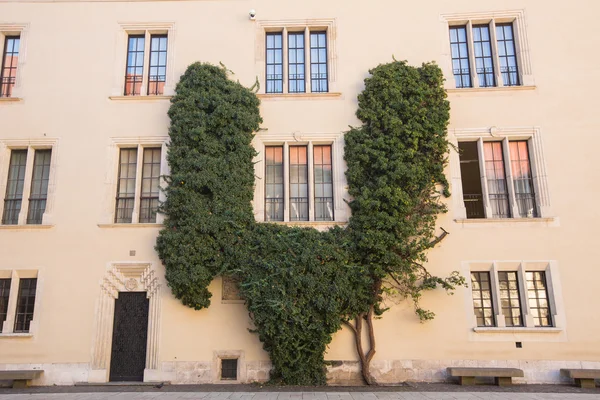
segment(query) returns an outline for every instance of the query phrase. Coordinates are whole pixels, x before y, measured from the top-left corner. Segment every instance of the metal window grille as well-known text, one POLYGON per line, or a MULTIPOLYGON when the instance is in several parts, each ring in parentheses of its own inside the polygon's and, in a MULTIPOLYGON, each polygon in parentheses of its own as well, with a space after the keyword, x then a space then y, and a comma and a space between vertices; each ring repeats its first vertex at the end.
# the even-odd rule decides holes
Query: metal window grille
POLYGON ((17 310, 15 318, 14 332, 29 332, 30 327, 30 323, 33 319, 37 282, 37 278, 31 278, 27 279, 19 279, 19 287, 17 303, 17 310))
POLYGON ((283 37, 281 32, 270 32, 266 34, 266 93, 283 93, 283 37))
POLYGON ((290 146, 290 167, 289 171, 290 177, 290 221, 309 221, 308 200, 308 173, 307 150, 307 146, 290 146))
POLYGON ((284 221, 284 194, 283 171, 283 146, 269 146, 265 148, 266 166, 265 177, 265 221, 284 221))
POLYGON ((505 319, 505 324, 507 327, 516 326, 523 326, 523 321, 521 309, 521 304, 517 274, 517 272, 498 272, 498 278, 500 297, 500 306, 505 319))
POLYGON ((515 43, 513 33, 513 27, 512 23, 508 23, 504 24, 496 24, 496 32, 500 72, 502 76, 504 86, 516 86, 520 85, 515 43))
POLYGON ((311 32, 310 35, 311 59, 311 92, 328 92, 328 74, 327 51, 327 37, 326 32, 311 32))
POLYGON ((477 319, 477 326, 482 327, 487 327, 496 326, 494 309, 493 304, 490 277, 490 272, 471 272, 472 290, 474 311, 477 319))
POLYGON ((167 47, 167 35, 152 35, 151 37, 149 69, 148 86, 148 95, 162 95, 164 92, 164 88, 166 80, 167 47))
POLYGON ((237 380, 237 375, 238 359, 221 359, 221 380, 237 380))
POLYGON ((534 325, 537 327, 552 327, 553 323, 548 294, 546 276, 545 271, 536 271, 532 272, 526 272, 528 298, 530 310, 534 320, 534 325))
POLYGON ((14 86, 16 82, 16 77, 18 64, 20 41, 20 36, 5 36, 4 47, 2 62, 0 66, 0 97, 11 97, 14 86))
POLYGON ((10 278, 6 279, 0 279, 0 334, 2 331, 3 325, 6 320, 8 307, 9 296, 11 283, 11 279, 10 278))
POLYGON ((27 224, 41 224, 46 207, 50 171, 51 157, 52 150, 36 150, 35 153, 32 178, 27 219, 27 224))
POLYGON ((467 40, 467 33, 466 26, 452 26, 449 30, 450 34, 451 54, 452 58, 453 72, 455 78, 456 88, 463 88, 472 87, 467 40))
POLYGON ((538 216, 529 155, 528 146, 528 141, 511 141, 509 144, 515 196, 520 216, 524 218, 532 218, 538 216))
POLYGON ((486 142, 484 145, 484 154, 488 188, 488 194, 493 218, 510 218, 510 212, 507 181, 503 156, 502 142, 486 142))
POLYGON ((492 53, 490 30, 488 25, 475 25, 472 29, 476 72, 478 76, 480 87, 491 87, 496 86, 492 53))
POLYGON ((120 156, 118 178, 118 183, 116 201, 115 223, 131 223, 135 199, 135 188, 137 168, 137 148, 129 149, 124 148, 120 150, 120 156))
POLYGON ((128 40, 127 63, 126 67, 125 84, 124 95, 129 96, 133 96, 140 95, 143 81, 143 69, 144 57, 145 39, 144 35, 129 35, 128 40))
POLYGON ((315 214, 315 221, 334 221, 333 191, 332 158, 331 145, 313 146, 314 168, 315 214))
POLYGON ((27 150, 12 150, 11 153, 7 184, 2 221, 2 224, 7 225, 13 225, 18 224, 19 214, 21 209, 27 158, 27 150))
POLYGON ((288 33, 288 89, 289 93, 303 93, 306 91, 305 86, 305 39, 304 32, 288 33))
POLYGON ((159 201, 159 183, 160 175, 161 153, 161 148, 145 148, 143 154, 142 179, 140 206, 140 214, 139 223, 152 223, 156 222, 156 217, 159 201))

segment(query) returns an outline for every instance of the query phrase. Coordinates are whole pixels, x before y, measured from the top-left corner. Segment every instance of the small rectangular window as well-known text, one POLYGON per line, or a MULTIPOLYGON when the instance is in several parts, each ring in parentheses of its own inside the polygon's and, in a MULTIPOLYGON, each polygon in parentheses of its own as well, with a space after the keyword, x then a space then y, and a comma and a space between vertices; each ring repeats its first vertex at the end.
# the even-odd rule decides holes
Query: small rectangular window
POLYGON ((145 44, 145 35, 129 35, 128 39, 127 62, 126 66, 125 87, 124 96, 136 96, 141 94, 143 79, 143 71, 145 44))
POLYGON ((10 278, 6 279, 0 279, 0 333, 2 332, 3 326, 7 316, 8 305, 10 290, 11 283, 11 279, 10 278))
POLYGON ((266 34, 266 93, 283 93, 283 36, 281 32, 276 33, 270 32, 266 34))
POLYGON ((308 202, 308 171, 307 146, 290 146, 290 178, 290 221, 309 221, 308 202))
POLYGON ((167 54, 167 35, 151 35, 150 42, 150 57, 148 83, 148 95, 163 95, 166 78, 167 54))
POLYGON ((496 24, 496 31, 498 54, 500 69, 504 86, 516 86, 520 85, 518 68, 516 54, 516 48, 513 33, 513 27, 512 23, 507 23, 503 24, 496 24))
POLYGON ((117 190, 115 220, 116 223, 131 223, 135 200, 137 165, 137 148, 125 148, 120 150, 120 155, 117 190))
POLYGON ((221 359, 221 380, 237 380, 238 359, 221 359))
POLYGON ((22 204, 27 158, 27 150, 12 150, 11 153, 8 175, 2 222, 5 225, 17 225, 22 204))
POLYGON ((155 223, 159 200, 159 183, 160 175, 161 153, 161 148, 145 148, 143 154, 142 178, 142 182, 140 204, 140 214, 139 223, 155 223))
POLYGON ((2 62, 0 66, 0 97, 11 97, 16 81, 16 77, 18 64, 20 43, 20 36, 5 36, 4 47, 2 62))
POLYGON ((464 204, 465 205, 467 218, 485 218, 479 158, 477 142, 459 142, 459 152, 461 176, 464 204))
POLYGON ((328 92, 328 74, 327 51, 327 37, 326 32, 311 32, 310 34, 311 60, 311 92, 328 92))
POLYGON ((474 306, 474 310, 477 321, 477 326, 482 327, 487 327, 496 326, 491 287, 490 274, 489 272, 472 272, 471 275, 472 291, 474 306))
POLYGON ((479 87, 491 87, 496 86, 492 54, 492 50, 490 34, 490 30, 488 25, 476 25, 472 27, 475 62, 476 66, 475 66, 479 81, 479 87))
POLYGON ((527 286, 529 306, 536 327, 552 327, 553 325, 552 316, 550 308, 547 286, 546 275, 544 271, 536 271, 532 272, 526 272, 527 286))
POLYGON ((288 89, 289 93, 303 93, 306 91, 305 86, 305 44, 304 46, 305 39, 304 32, 294 32, 288 34, 288 80, 289 84, 288 89))
POLYGON ((284 221, 284 202, 283 163, 283 146, 269 146, 265 148, 266 166, 265 177, 265 221, 284 221))
POLYGON ((19 287, 15 320, 14 332, 29 332, 30 324, 33 319, 37 282, 37 278, 32 278, 28 279, 19 279, 19 287))
POLYGON ((515 196, 520 216, 524 218, 530 218, 537 217, 537 209, 528 148, 528 142, 524 140, 522 141, 511 141, 509 144, 515 196))
POLYGON ((453 71, 457 88, 461 88, 472 87, 470 71, 470 67, 467 40, 467 31, 466 26, 451 26, 449 31, 450 35, 451 53, 452 59, 453 71))
POLYGON ((500 306, 505 319, 505 325, 508 327, 518 327, 523 326, 523 322, 519 289, 519 285, 517 276, 517 272, 510 271, 512 272, 498 272, 498 278, 500 298, 500 306))
POLYGON ((484 142, 484 152, 488 191, 490 205, 492 209, 492 218, 510 218, 510 213, 507 184, 503 156, 502 142, 484 142))
POLYGON ((36 150, 35 152, 30 194, 27 220, 27 224, 41 224, 46 207, 51 161, 51 150, 36 150))
POLYGON ((315 221, 334 221, 333 190, 332 160, 331 145, 320 145, 313 148, 314 166, 314 179, 315 201, 315 221))

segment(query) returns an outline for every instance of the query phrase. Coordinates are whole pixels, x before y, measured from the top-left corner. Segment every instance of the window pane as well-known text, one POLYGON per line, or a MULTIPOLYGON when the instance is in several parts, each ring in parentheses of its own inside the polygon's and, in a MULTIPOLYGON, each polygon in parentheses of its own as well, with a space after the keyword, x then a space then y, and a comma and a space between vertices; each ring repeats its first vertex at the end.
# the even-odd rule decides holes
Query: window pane
POLYGON ((528 289, 528 298, 530 309, 534 318, 534 325, 540 327, 549 327, 553 326, 552 316, 548 300, 547 284, 545 271, 527 271, 526 276, 528 289))
POLYGON ((16 80, 20 42, 20 36, 6 36, 4 42, 4 49, 2 59, 2 63, 0 66, 0 97, 11 97, 16 80))
POLYGON ((128 40, 128 50, 125 83, 124 95, 141 95, 141 90, 143 78, 143 64, 145 40, 144 35, 129 35, 128 40))
POLYGON ((476 71, 478 78, 480 87, 487 87, 496 86, 491 49, 491 43, 488 25, 473 25, 473 30, 476 66, 476 71))
POLYGON ((149 66, 150 68, 148 79, 148 95, 162 95, 164 92, 164 88, 166 80, 167 39, 167 35, 151 35, 150 62, 149 66))
POLYGON ((492 218, 510 218, 510 212, 507 183, 504 166, 502 142, 484 142, 485 164, 488 188, 489 201, 492 209, 492 218))
POLYGON ((30 323, 33 319, 37 280, 36 278, 29 279, 19 279, 19 289, 17 301, 17 310, 15 318, 14 332, 29 332, 30 327, 30 323))
POLYGON ((283 221, 284 201, 283 178, 283 146, 267 146, 265 150, 265 221, 283 221))
POLYGON ((29 200, 28 214, 27 219, 27 224, 41 224, 44 212, 46 207, 48 186, 51 160, 51 150, 37 150, 35 151, 31 190, 29 200))
POLYGON ((314 163, 314 187, 315 193, 314 197, 315 217, 316 221, 334 221, 333 189, 332 168, 331 145, 320 145, 313 147, 314 163))
POLYGON ((289 64, 288 73, 288 89, 289 93, 300 93, 305 92, 304 59, 304 32, 296 32, 288 34, 288 66, 289 64))
POLYGON ((527 141, 511 141, 509 143, 515 195, 516 200, 520 216, 524 218, 532 218, 538 216, 537 206, 535 196, 527 143, 527 141))
POLYGON ((8 174, 6 194, 5 195, 2 224, 9 225, 13 225, 18 223, 19 214, 21 209, 24 183, 27 155, 27 150, 12 150, 11 155, 8 174))
POLYGON ((307 150, 307 146, 290 146, 290 221, 309 221, 308 208, 308 173, 307 150))
POLYGON ((139 223, 155 223, 159 200, 159 184, 160 174, 161 148, 145 148, 143 155, 142 178, 142 184, 140 200, 140 214, 139 223))
POLYGON ((502 308, 502 312, 505 318, 506 327, 515 326, 523 326, 520 295, 519 293, 518 286, 517 272, 509 271, 511 272, 498 272, 498 278, 501 308, 502 308))
POLYGON ((477 142, 459 142, 459 151, 461 178, 462 184, 464 205, 466 209, 467 218, 485 218, 482 190, 481 177, 477 142))
POLYGON ((470 71, 468 50, 466 38, 466 26, 452 26, 450 29, 450 41, 452 57, 454 67, 453 71, 457 88, 471 87, 470 71))
POLYGON ((515 86, 520 85, 516 56, 516 52, 515 43, 513 37, 513 26, 511 22, 507 24, 496 24, 496 33, 498 50, 498 54, 500 66, 500 72, 502 76, 503 84, 506 86, 515 86))
POLYGON ((11 279, 0 279, 0 334, 2 331, 3 325, 6 319, 7 315, 9 295, 10 291, 11 279))
POLYGON ((282 33, 270 33, 272 32, 266 34, 266 93, 283 93, 283 56, 282 37, 282 33))
POLYGON ((312 92, 328 92, 328 79, 327 48, 326 32, 311 32, 310 36, 311 56, 311 88, 312 92))
POLYGON ((474 302, 474 310, 477 317, 477 326, 495 326, 495 315, 493 307, 491 290, 489 284, 490 276, 489 272, 471 272, 472 289, 474 302), (485 301, 477 300, 481 298, 490 299, 485 301))
POLYGON ((116 201, 115 222, 118 223, 131 223, 133 210, 135 199, 135 183, 137 168, 137 148, 131 149, 121 149, 120 152, 119 177, 118 181, 116 201))

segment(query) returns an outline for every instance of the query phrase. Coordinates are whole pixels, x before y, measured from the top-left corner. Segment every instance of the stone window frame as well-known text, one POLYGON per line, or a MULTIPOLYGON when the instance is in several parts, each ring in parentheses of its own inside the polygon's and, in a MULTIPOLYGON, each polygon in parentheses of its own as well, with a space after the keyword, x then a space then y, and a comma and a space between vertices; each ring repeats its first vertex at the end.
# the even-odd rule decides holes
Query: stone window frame
POLYGON ((7 102, 17 102, 22 100, 23 96, 23 82, 25 74, 25 69, 27 54, 28 39, 30 27, 30 23, 0 23, 0 63, 4 50, 5 40, 6 36, 20 36, 19 55, 15 85, 13 89, 11 97, 0 97, 0 104, 7 102))
POLYGON ((212 368, 212 382, 223 384, 237 384, 246 383, 247 379, 247 368, 245 360, 245 352, 242 350, 217 350, 213 351, 212 368), (237 379, 235 380, 228 379, 224 380, 221 379, 221 359, 237 359, 238 361, 237 379))
MULTIPOLYGON (((467 219, 466 208, 464 204, 459 154, 454 149, 450 153, 450 168, 453 197, 452 202, 455 215, 455 222, 463 224, 494 223, 509 225, 514 222, 542 223, 557 225, 559 220, 554 214, 550 200, 548 179, 541 128, 537 127, 513 127, 499 128, 494 126, 487 128, 461 129, 448 129, 449 142, 458 150, 458 143, 464 141, 479 141, 479 161, 483 160, 483 141, 504 141, 503 147, 507 147, 509 141, 524 140, 528 141, 530 153, 530 163, 537 207, 539 216, 532 218, 522 218, 517 211, 514 199, 508 201, 513 210, 511 218, 492 218, 486 216, 491 214, 486 186, 486 176, 484 167, 480 162, 480 169, 482 173, 482 188, 486 218, 476 219, 467 219)), ((509 172, 510 160, 505 154, 504 161, 507 172, 507 181, 509 188, 509 199, 512 194, 512 179, 509 172)))
POLYGON ((532 69, 525 11, 521 10, 511 10, 480 12, 466 12, 441 14, 440 19, 443 29, 443 49, 441 66, 447 79, 445 85, 446 89, 451 92, 510 90, 535 89, 535 82, 532 69), (492 49, 492 55, 494 62, 496 82, 496 86, 488 87, 480 87, 474 67, 475 67, 473 47, 472 25, 486 25, 490 26, 492 49), (495 36, 495 24, 512 23, 514 36, 520 85, 516 86, 504 86, 498 65, 498 59, 497 42, 495 36), (452 65, 451 49, 449 37, 449 27, 458 25, 467 26, 467 38, 469 53, 470 72, 472 87, 468 88, 456 88, 452 65))
POLYGON ((38 333, 41 307, 42 306, 41 295, 44 282, 43 277, 39 269, 0 269, 0 278, 10 278, 11 280, 6 320, 4 322, 0 335, 0 339, 5 338, 32 338, 38 333), (15 321, 20 279, 30 279, 37 278, 36 293, 34 304, 34 318, 31 320, 28 332, 14 332, 15 321))
POLYGON ((116 36, 115 61, 115 65, 113 85, 108 99, 115 100, 131 100, 135 101, 160 100, 170 99, 175 93, 175 88, 177 81, 174 64, 175 56, 175 22, 122 22, 118 24, 116 36), (140 96, 124 95, 125 87, 125 74, 127 62, 128 39, 130 35, 144 35, 145 41, 143 79, 140 96), (150 37, 153 35, 167 35, 167 56, 166 79, 163 95, 147 95, 148 85, 149 64, 150 48, 150 37))
POLYGON ((55 138, 44 138, 42 139, 26 139, 0 140, 0 216, 2 215, 4 207, 4 198, 6 194, 6 190, 11 154, 12 150, 27 150, 27 158, 23 194, 23 201, 18 220, 17 225, 4 225, 0 224, 0 229, 46 229, 52 227, 54 223, 53 213, 55 200, 55 193, 57 180, 58 152, 58 147, 59 139, 55 138), (35 150, 52 150, 46 206, 42 219, 42 224, 27 224, 27 213, 29 206, 29 199, 35 154, 35 150))

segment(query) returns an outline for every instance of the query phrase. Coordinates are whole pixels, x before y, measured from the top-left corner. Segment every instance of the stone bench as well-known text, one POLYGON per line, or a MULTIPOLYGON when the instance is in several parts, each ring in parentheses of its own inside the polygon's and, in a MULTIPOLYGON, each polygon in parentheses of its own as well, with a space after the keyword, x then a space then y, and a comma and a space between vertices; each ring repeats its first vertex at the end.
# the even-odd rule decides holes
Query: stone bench
POLYGON ((515 368, 496 368, 474 367, 448 367, 447 370, 449 376, 454 377, 458 377, 460 385, 475 385, 475 377, 491 377, 495 378, 495 384, 499 386, 507 386, 512 384, 512 377, 524 377, 523 370, 515 368))
POLYGON ((561 369, 561 374, 566 377, 571 378, 575 380, 575 384, 583 388, 595 388, 595 379, 600 379, 600 369, 561 369))
POLYGON ((0 380, 12 381, 12 388, 23 388, 28 386, 28 381, 39 377, 43 372, 43 370, 2 370, 0 373, 0 380))

